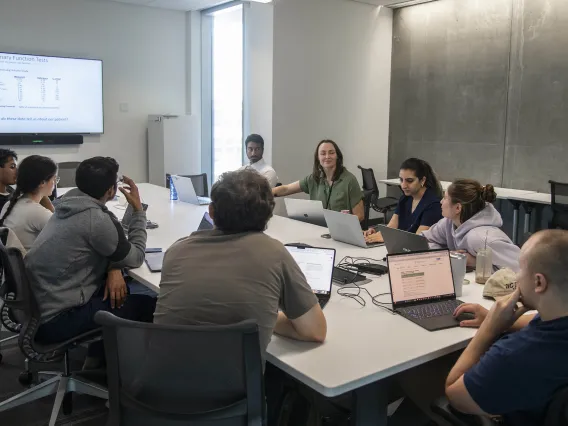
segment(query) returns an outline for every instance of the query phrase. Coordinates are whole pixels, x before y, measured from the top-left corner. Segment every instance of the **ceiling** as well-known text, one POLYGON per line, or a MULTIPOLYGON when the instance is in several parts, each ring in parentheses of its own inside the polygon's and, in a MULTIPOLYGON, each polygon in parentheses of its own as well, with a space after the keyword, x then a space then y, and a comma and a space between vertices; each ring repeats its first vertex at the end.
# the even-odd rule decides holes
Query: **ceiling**
MULTIPOLYGON (((102 2, 111 1, 142 6, 146 6, 172 10, 187 11, 200 10, 213 7, 225 3, 230 0, 90 0, 102 2)), ((357 2, 380 6, 388 6, 395 7, 428 2, 433 0, 352 0, 357 2)), ((286 0, 278 0, 282 2, 286 0)), ((251 0, 254 1, 261 1, 259 0, 251 0)))

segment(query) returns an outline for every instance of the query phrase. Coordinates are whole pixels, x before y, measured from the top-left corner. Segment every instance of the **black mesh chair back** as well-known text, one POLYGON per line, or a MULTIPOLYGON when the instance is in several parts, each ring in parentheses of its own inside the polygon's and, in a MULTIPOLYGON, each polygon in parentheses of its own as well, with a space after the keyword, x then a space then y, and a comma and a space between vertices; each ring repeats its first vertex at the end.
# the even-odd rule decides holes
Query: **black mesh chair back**
MULTIPOLYGON (((4 303, 4 300, 13 301, 16 299, 16 293, 17 289, 15 285, 13 285, 13 281, 5 279, 4 270, 3 267, 0 271, 0 322, 5 328, 13 333, 19 333, 22 325, 18 322, 14 313, 6 303, 4 303)), ((0 230, 0 242, 3 247, 6 247, 7 243, 9 230, 3 226, 0 230)))
POLYGON ((76 187, 75 179, 76 171, 80 163, 81 162, 62 162, 58 164, 58 176, 60 180, 57 186, 61 188, 76 187))
POLYGON ((549 182, 551 186, 551 206, 553 214, 553 217, 549 227, 554 229, 559 228, 568 230, 568 183, 562 183, 550 180, 549 182))
POLYGON ((367 230, 371 207, 374 210, 383 214, 384 222, 386 225, 387 221, 387 213, 397 205, 398 201, 397 199, 390 197, 379 198, 379 188, 372 168, 365 168, 358 166, 361 171, 363 183, 364 209, 364 219, 363 228, 367 230))
POLYGON ((110 406, 109 426, 176 426, 181 425, 204 426, 261 426, 265 418, 262 364, 257 324, 252 320, 226 326, 171 326, 133 322, 118 318, 107 312, 98 312, 94 318, 103 328, 107 364, 110 406))
MULTIPOLYGON (((182 177, 191 178, 193 186, 197 196, 202 197, 209 197, 208 185, 207 180, 207 174, 205 173, 195 175, 178 175, 182 177)), ((166 188, 170 189, 170 180, 171 174, 166 174, 166 188)))

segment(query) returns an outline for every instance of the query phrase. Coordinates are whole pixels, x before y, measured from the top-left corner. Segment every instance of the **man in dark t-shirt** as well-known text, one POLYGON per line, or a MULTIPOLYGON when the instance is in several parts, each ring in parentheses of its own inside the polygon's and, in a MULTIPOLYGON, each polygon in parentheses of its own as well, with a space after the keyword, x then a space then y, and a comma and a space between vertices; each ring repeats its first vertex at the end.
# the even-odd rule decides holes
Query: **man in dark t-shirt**
POLYGON ((14 151, 7 149, 0 149, 0 212, 6 202, 10 199, 12 194, 14 191, 10 185, 15 185, 17 177, 17 156, 14 151))
POLYGON ((501 416, 507 425, 520 426, 541 426, 544 422, 546 408, 557 390, 568 385, 568 364, 565 357, 568 352, 568 264, 565 260, 565 255, 568 251, 568 231, 558 230, 546 230, 533 235, 523 246, 520 257, 520 271, 517 277, 517 288, 511 296, 497 301, 489 313, 479 305, 464 304, 455 313, 470 312, 475 314, 475 319, 466 325, 480 325, 479 330, 451 371, 446 382, 446 393, 451 404, 461 411, 473 414, 501 416), (529 309, 538 311, 537 315, 522 315, 529 309))

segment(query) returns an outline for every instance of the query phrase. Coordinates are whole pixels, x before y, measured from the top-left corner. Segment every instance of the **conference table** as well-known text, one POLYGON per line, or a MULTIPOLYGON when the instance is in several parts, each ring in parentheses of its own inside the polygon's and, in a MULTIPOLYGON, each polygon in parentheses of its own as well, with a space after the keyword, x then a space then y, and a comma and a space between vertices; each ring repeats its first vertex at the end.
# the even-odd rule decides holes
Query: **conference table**
MULTIPOLYGON (((392 376, 465 347, 476 332, 471 329, 455 328, 433 332, 428 331, 403 318, 373 304, 369 295, 361 294, 367 305, 363 307, 353 299, 339 295, 336 290, 341 287, 334 285, 331 299, 324 309, 328 327, 327 338, 323 344, 302 342, 274 335, 268 347, 266 360, 325 397, 333 397, 352 392, 352 425, 386 425, 388 400, 385 380, 392 376)), ((147 212, 148 219, 159 224, 159 228, 148 230, 147 247, 159 247, 165 250, 177 240, 196 231, 207 207, 169 200, 169 191, 165 188, 143 183, 138 185, 143 201, 149 205, 147 212)), ((318 247, 336 248, 336 264, 345 256, 370 258, 380 260, 386 256, 385 247, 365 249, 322 238, 328 229, 275 215, 268 224, 266 234, 284 243, 303 243, 318 247)), ((463 295, 459 300, 478 303, 490 308, 492 302, 482 298, 482 286, 475 284, 473 274, 467 274, 470 284, 463 285, 463 295)), ((152 273, 145 265, 129 271, 129 275, 152 290, 159 291, 160 273, 152 273)), ((368 275, 371 281, 363 285, 373 295, 389 292, 388 276, 375 277, 368 275)), ((124 197, 120 194, 118 200, 107 205, 119 218, 124 212, 124 197)), ((377 299, 381 302, 390 302, 390 296, 386 294, 377 299)))
MULTIPOLYGON (((518 241, 518 234, 519 214, 520 206, 523 205, 525 209, 524 225, 523 228, 525 234, 529 232, 529 226, 532 209, 535 204, 551 204, 550 194, 537 192, 533 191, 499 187, 495 187, 495 191, 498 199, 507 200, 513 205, 513 231, 512 240, 516 245, 518 241)), ((398 178, 381 180, 379 182, 388 186, 400 186, 400 181, 398 178)), ((441 181, 442 188, 445 192, 452 182, 446 181, 441 181)))

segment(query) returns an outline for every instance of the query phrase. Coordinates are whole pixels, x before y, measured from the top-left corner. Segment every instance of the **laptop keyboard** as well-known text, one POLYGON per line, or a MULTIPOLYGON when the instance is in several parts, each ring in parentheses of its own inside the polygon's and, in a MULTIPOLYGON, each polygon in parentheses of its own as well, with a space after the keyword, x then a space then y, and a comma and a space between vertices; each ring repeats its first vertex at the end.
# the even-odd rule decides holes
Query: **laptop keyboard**
POLYGON ((452 315, 456 308, 464 302, 455 299, 445 301, 403 308, 397 310, 415 319, 424 319, 448 315, 452 315))

